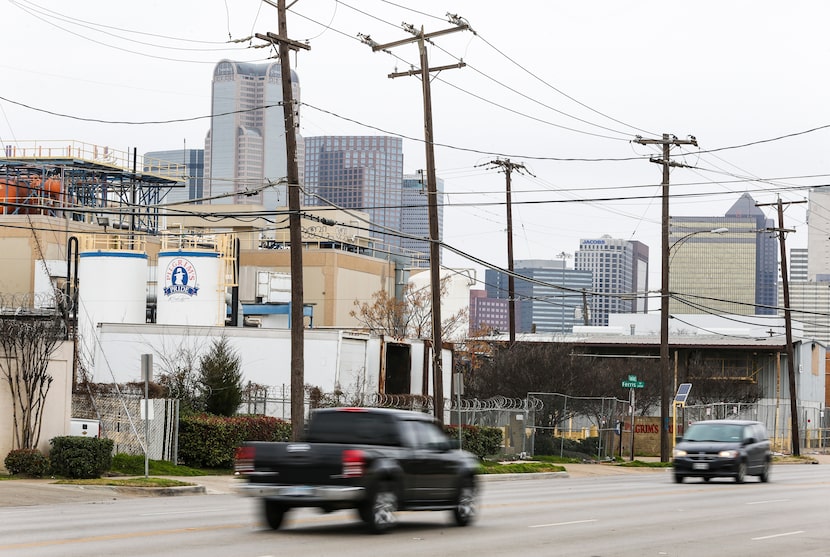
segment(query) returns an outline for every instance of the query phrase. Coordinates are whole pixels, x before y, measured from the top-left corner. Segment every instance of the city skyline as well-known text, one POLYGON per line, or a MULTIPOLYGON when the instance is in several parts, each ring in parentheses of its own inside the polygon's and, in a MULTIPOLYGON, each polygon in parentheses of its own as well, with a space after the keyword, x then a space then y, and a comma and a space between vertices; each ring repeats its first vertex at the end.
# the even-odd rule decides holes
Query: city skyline
MULTIPOLYGON (((696 135, 701 149, 672 149, 672 155, 682 167, 672 168, 672 215, 722 214, 746 190, 759 202, 803 200, 806 186, 822 184, 827 158, 820 148, 821 131, 779 138, 822 127, 824 74, 810 69, 821 65, 820 24, 830 8, 819 2, 807 2, 809 18, 774 2, 756 2, 750 10, 738 3, 694 9, 647 2, 631 5, 603 1, 591 7, 530 2, 515 10, 500 10, 488 5, 454 6, 425 1, 416 10, 368 0, 361 8, 373 14, 373 19, 345 5, 298 3, 288 14, 288 33, 293 39, 308 40, 312 50, 292 55, 291 62, 303 81, 302 135, 401 134, 409 172, 423 167, 422 102, 417 78, 388 79, 388 75, 417 63, 417 49, 395 49, 395 58, 360 43, 357 33, 369 34, 378 43, 409 36, 398 25, 405 20, 429 31, 449 27, 445 12, 460 13, 476 32, 437 38, 429 63, 439 65, 463 59, 467 67, 438 74, 433 85, 437 169, 447 188, 445 242, 491 264, 506 267, 504 176, 480 166, 501 155, 527 164, 533 175, 514 175, 515 258, 535 259, 575 251, 579 239, 607 235, 644 242, 652 251, 650 285, 659 284, 659 169, 647 161, 656 151, 631 144, 634 136, 696 135), (688 63, 632 37, 650 38, 662 17, 674 21, 674 39, 694 60, 688 63), (788 40, 774 44, 758 37, 774 23, 785 29, 788 40), (538 36, 550 41, 550 49, 538 49, 538 36), (754 48, 736 60, 748 43, 754 48), (798 91, 799 101, 786 103, 798 91)), ((237 2, 233 7, 185 2, 167 7, 165 19, 129 14, 97 0, 72 9, 71 17, 88 23, 81 32, 61 3, 45 1, 51 12, 33 12, 18 4, 3 4, 0 14, 14 22, 3 38, 10 52, 22 53, 7 60, 7 99, 26 104, 30 109, 1 100, 0 141, 8 145, 26 139, 75 137, 90 142, 149 151, 201 144, 211 98, 206 85, 218 60, 225 58, 267 63, 268 50, 248 48, 257 40, 227 43, 276 28, 275 11, 256 2, 237 2), (56 34, 74 55, 56 67, 50 50, 35 44, 21 49, 32 33, 56 34), (158 35, 139 44, 134 30, 158 35), (103 24, 125 30, 118 36, 104 33, 103 24), (132 125, 105 122, 169 122, 173 123, 132 125), (160 37, 176 37, 183 45, 160 37)), ((790 247, 806 246, 805 207, 793 205, 787 214, 790 247)), ((445 251, 444 265, 483 268, 456 253, 445 251)))

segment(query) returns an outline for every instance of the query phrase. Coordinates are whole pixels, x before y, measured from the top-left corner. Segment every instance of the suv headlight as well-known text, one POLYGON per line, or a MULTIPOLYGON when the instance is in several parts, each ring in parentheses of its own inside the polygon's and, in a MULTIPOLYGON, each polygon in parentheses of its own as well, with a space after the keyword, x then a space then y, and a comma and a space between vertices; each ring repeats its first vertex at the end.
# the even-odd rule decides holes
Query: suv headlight
POLYGON ((724 458, 728 458, 732 459, 736 458, 739 454, 737 450, 725 450, 719 452, 718 456, 724 458))
POLYGON ((679 449, 673 449, 673 457, 677 458, 678 457, 684 457, 687 455, 687 451, 679 449))

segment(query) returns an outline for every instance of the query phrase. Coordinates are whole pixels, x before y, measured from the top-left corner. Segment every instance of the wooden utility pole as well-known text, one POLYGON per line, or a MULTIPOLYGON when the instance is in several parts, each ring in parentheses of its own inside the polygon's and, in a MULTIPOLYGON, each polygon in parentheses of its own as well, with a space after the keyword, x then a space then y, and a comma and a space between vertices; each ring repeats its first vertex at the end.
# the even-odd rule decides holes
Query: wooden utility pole
POLYGON ((660 347, 660 391, 661 411, 660 444, 661 462, 668 462, 670 448, 669 427, 669 402, 672 397, 670 390, 671 365, 669 350, 669 259, 670 255, 669 234, 669 192, 670 174, 669 169, 672 164, 670 160, 670 146, 689 145, 697 146, 697 141, 693 136, 686 140, 681 140, 669 134, 663 134, 661 139, 649 139, 637 137, 634 142, 643 145, 662 145, 662 158, 651 157, 650 161, 662 165, 662 202, 661 267, 661 308, 660 347))
POLYGON ((508 267, 508 308, 509 330, 509 346, 511 347, 515 344, 516 330, 515 289, 514 268, 512 226, 511 174, 513 170, 527 170, 523 164, 517 163, 513 163, 508 159, 498 159, 487 163, 493 167, 498 167, 502 169, 505 174, 506 180, 507 247, 508 267))
MULTIPOLYGON (((287 39, 286 0, 277 0, 276 5, 278 12, 278 35, 269 32, 264 35, 256 34, 256 37, 271 43, 277 43, 280 61, 284 119, 285 121, 289 226, 291 289, 291 361, 290 376, 292 437, 295 441, 301 438, 304 428, 304 309, 302 242, 300 211, 299 170, 298 172, 295 112, 289 55, 289 50, 310 49, 308 45, 287 39)), ((265 0, 273 6, 273 2, 265 0)))
POLYGON ((430 33, 424 33, 423 27, 417 32, 414 27, 405 24, 404 28, 416 36, 382 45, 376 44, 367 37, 361 37, 375 52, 418 41, 421 69, 389 74, 388 77, 392 79, 399 77, 416 75, 421 77, 424 111, 424 133, 425 137, 429 227, 430 235, 430 268, 432 325, 434 415, 440 423, 444 422, 442 347, 442 330, 440 306, 440 245, 437 204, 438 200, 435 166, 430 79, 430 73, 466 66, 463 62, 454 65, 429 68, 426 41, 433 37, 468 29, 468 25, 460 24, 455 27, 430 33))
MULTIPOLYGON (((781 262, 781 272, 784 301, 785 334, 788 371, 788 382, 790 399, 791 421, 792 455, 800 457, 800 438, 797 399, 797 392, 792 331, 792 323, 789 290, 788 272, 785 240, 787 232, 795 232, 795 229, 784 229, 783 210, 783 204, 780 197, 775 204, 755 204, 759 207, 773 205, 777 206, 778 216, 778 228, 765 230, 778 234, 781 262)), ((794 203, 804 203, 807 201, 799 201, 794 203)))

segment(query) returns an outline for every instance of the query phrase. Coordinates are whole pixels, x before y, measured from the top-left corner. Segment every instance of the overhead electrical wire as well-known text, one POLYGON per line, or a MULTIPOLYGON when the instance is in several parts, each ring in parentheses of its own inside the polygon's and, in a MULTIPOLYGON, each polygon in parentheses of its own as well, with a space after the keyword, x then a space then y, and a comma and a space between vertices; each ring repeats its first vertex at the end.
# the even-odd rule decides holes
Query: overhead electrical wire
MULTIPOLYGON (((17 3, 18 8, 39 20, 64 32, 100 46, 136 55, 154 59, 175 62, 207 64, 215 64, 215 60, 190 60, 157 55, 141 52, 118 46, 97 40, 88 35, 77 33, 39 16, 17 3)), ((131 42, 141 42, 129 39, 121 38, 131 42)), ((106 34, 112 34, 104 32, 106 34)))
MULTIPOLYGON (((525 94, 482 71, 465 61, 466 66, 487 79, 512 92, 545 108, 572 119, 598 128, 626 136, 622 138, 593 133, 550 122, 510 108, 467 90, 437 76, 436 79, 473 97, 498 107, 514 114, 559 128, 574 132, 607 139, 629 141, 632 134, 595 123, 563 111, 525 94)), ((586 108, 590 108, 563 93, 527 70, 486 41, 483 41, 510 61, 534 77, 564 96, 586 108)), ((338 3, 365 15, 381 21, 396 28, 401 27, 338 0, 338 3)), ((463 61, 432 41, 428 41, 441 51, 449 55, 458 62, 463 61)), ((604 114, 592 109, 595 112, 607 118, 604 114)), ((470 28, 475 36, 480 35, 470 28)), ((637 128, 632 128, 639 131, 644 131, 637 128)))
POLYGON ((54 17, 92 29, 98 28, 109 29, 122 32, 174 41, 200 44, 215 45, 227 45, 229 41, 210 41, 180 37, 180 36, 165 35, 130 29, 99 23, 81 19, 59 12, 44 7, 38 4, 24 0, 7 0, 12 4, 22 9, 22 4, 40 10, 40 14, 49 14, 54 17))

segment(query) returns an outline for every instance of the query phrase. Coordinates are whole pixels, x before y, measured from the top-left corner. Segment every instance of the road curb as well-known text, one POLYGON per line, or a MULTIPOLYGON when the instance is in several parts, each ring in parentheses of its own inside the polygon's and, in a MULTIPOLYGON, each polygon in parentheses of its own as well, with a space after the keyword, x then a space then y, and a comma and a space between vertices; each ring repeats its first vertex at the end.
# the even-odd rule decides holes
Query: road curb
POLYGON ((557 478, 567 478, 571 476, 567 472, 539 472, 535 473, 519 473, 497 474, 479 474, 478 478, 482 481, 490 482, 493 481, 534 480, 539 480, 557 478))
POLYGON ((158 487, 160 488, 144 487, 114 486, 100 486, 103 487, 111 487, 113 491, 127 495, 158 496, 174 496, 200 494, 206 494, 206 487, 202 485, 193 485, 190 486, 158 487))

